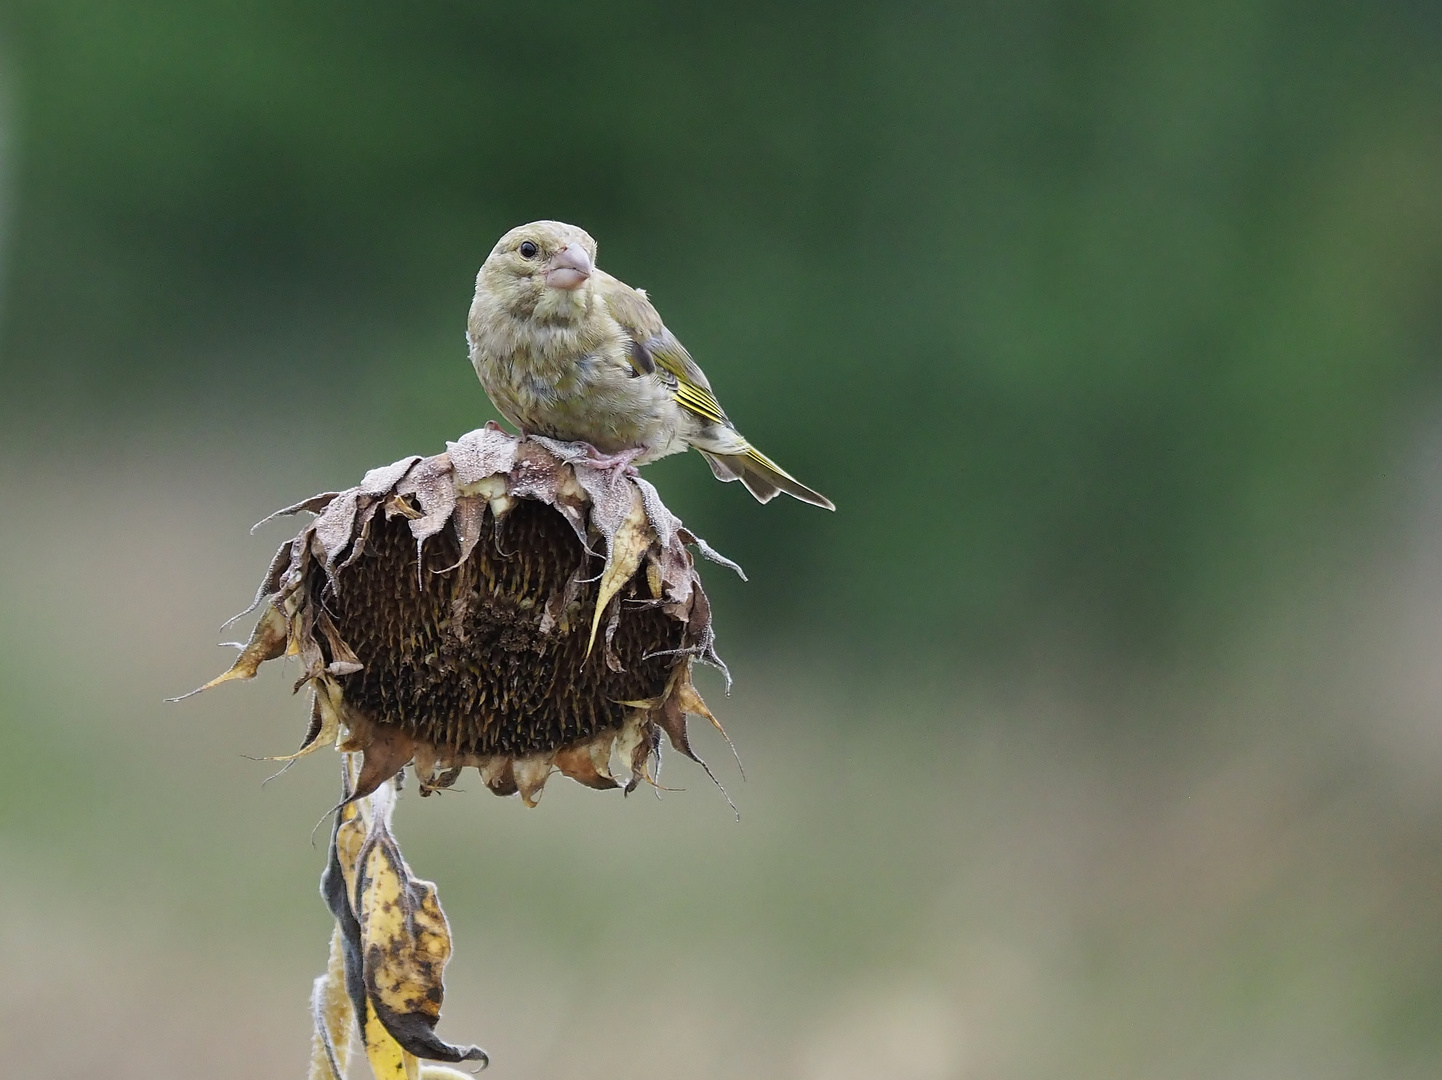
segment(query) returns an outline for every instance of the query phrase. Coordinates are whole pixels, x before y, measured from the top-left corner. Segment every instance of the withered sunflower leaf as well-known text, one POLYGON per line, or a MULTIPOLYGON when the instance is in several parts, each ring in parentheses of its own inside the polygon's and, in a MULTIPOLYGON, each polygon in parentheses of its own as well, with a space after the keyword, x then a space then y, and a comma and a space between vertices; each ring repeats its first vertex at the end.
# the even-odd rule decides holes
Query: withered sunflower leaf
POLYGON ((364 748, 362 766, 354 790, 347 801, 353 802, 373 794, 381 785, 401 771, 415 756, 416 740, 395 725, 376 725, 370 740, 364 748))
POLYGON ((295 544, 295 540, 289 540, 279 547, 250 605, 224 622, 219 629, 223 631, 240 619, 254 611, 266 597, 275 593, 279 588, 282 577, 291 564, 295 544))
POLYGON ((457 484, 464 487, 491 476, 509 473, 514 462, 519 444, 517 438, 490 426, 467 433, 454 442, 447 442, 447 449, 455 474, 457 484))
POLYGON ((614 649, 614 639, 619 628, 622 611, 622 605, 618 603, 612 606, 610 616, 607 621, 603 637, 604 642, 603 655, 608 668, 613 672, 620 673, 625 672, 625 665, 614 649))
POLYGON ((396 486, 397 496, 414 495, 420 503, 421 515, 409 521, 409 526, 413 536, 420 543, 439 532, 449 520, 457 498, 451 463, 446 454, 421 460, 396 486))
POLYGON ((315 495, 295 504, 273 512, 254 524, 250 529, 251 535, 268 523, 281 517, 306 512, 318 514, 324 510, 340 493, 336 492, 327 492, 315 495))
POLYGON ((696 586, 696 577, 692 558, 682 545, 678 542, 652 556, 651 566, 655 569, 663 587, 656 595, 665 597, 672 606, 670 610, 673 615, 684 618, 689 616, 689 605, 696 586))
POLYGON ((552 755, 547 754, 519 758, 514 763, 512 771, 513 780, 524 803, 533 809, 538 803, 548 778, 554 770, 552 755))
POLYGON ((389 465, 369 470, 365 475, 357 488, 361 494, 373 497, 378 497, 389 493, 407 474, 415 463, 421 460, 420 455, 412 455, 403 458, 389 465))
POLYGON ((557 460, 573 465, 593 460, 593 450, 588 444, 561 440, 537 435, 528 435, 525 441, 541 445, 557 460))
POLYGON ((486 500, 480 496, 462 495, 457 498, 453 519, 453 525, 457 535, 460 553, 456 565, 458 566, 467 560, 478 543, 486 509, 486 500))
POLYGON ((502 797, 517 794, 518 788, 514 774, 516 760, 508 756, 495 755, 489 757, 477 766, 484 784, 494 793, 502 797))
POLYGON ((363 1018, 366 1014, 366 995, 363 971, 363 952, 360 924, 351 905, 358 858, 365 836, 365 826, 355 805, 343 804, 336 814, 326 866, 321 876, 320 891, 324 902, 336 921, 343 955, 345 987, 358 1028, 363 1032, 363 1018))
POLYGON ((674 695, 675 700, 680 709, 687 713, 703 716, 726 738, 726 733, 719 721, 710 710, 695 688, 688 672, 678 680, 674 695))
POLYGON ((606 607, 621 589, 634 575, 651 544, 651 536, 642 499, 636 489, 630 488, 631 508, 619 524, 610 543, 607 561, 601 580, 586 653, 588 657, 594 645, 596 634, 606 607))
POLYGON ((362 555, 370 535, 372 524, 381 506, 380 498, 368 497, 368 502, 359 509, 353 529, 354 539, 349 553, 337 569, 337 575, 355 563, 362 555))
POLYGON ((351 488, 337 496, 311 526, 322 548, 327 569, 333 565, 337 557, 351 541, 358 502, 358 489, 351 488))
POLYGON ((691 760, 699 762, 700 760, 691 747, 686 719, 686 713, 672 695, 662 705, 656 718, 659 725, 665 732, 673 748, 691 760))
POLYGON ((350 1030, 355 1021, 354 1007, 345 986, 344 937, 338 924, 333 933, 326 972, 314 982, 311 1004, 314 1029, 309 1080, 344 1080, 349 1062, 350 1030))
POLYGON ((681 526, 681 522, 663 503, 655 486, 640 476, 633 478, 633 483, 640 492, 647 516, 656 535, 660 547, 663 551, 669 549, 681 526))
POLYGON ((331 660, 326 666, 326 670, 329 674, 339 676, 362 671, 364 666, 354 652, 341 636, 329 615, 321 608, 316 619, 316 624, 326 640, 331 652, 331 660))
POLYGON ((584 743, 557 751, 554 758, 554 764, 565 776, 588 787, 601 790, 614 788, 619 785, 610 772, 609 761, 611 741, 591 740, 584 743))
MULTIPOLYGON (((572 465, 577 481, 591 500, 591 522, 607 542, 608 553, 615 534, 634 511, 634 504, 639 501, 639 493, 621 470, 598 469, 582 461, 575 461, 572 465)), ((644 506, 640 512, 644 520, 644 506)))
MULTIPOLYGON (((451 951, 450 930, 433 884, 413 877, 383 819, 377 815, 363 850, 353 896, 363 944, 365 989, 376 1017, 399 1046, 416 1057, 449 1062, 488 1060, 480 1047, 456 1047, 441 1040, 434 1031, 443 997, 443 972, 451 951)), ((373 1041, 367 1032, 368 1048, 373 1041)))
POLYGON ((571 527, 582 547, 589 554, 595 555, 589 545, 589 538, 584 511, 580 508, 562 501, 558 501, 556 507, 571 527))
POLYGON ((315 614, 318 610, 321 617, 325 617, 324 609, 305 607, 298 614, 300 628, 298 633, 291 633, 291 644, 300 658, 303 671, 294 688, 296 692, 307 682, 319 678, 325 669, 326 661, 315 636, 315 614))
POLYGON ((519 445, 509 476, 508 492, 512 497, 538 500, 550 504, 555 504, 559 492, 561 466, 555 457, 538 444, 527 442, 519 445))
POLYGON ((386 499, 383 507, 385 515, 388 520, 400 517, 410 521, 414 520, 422 516, 421 511, 417 509, 406 499, 397 494, 393 494, 386 499))
POLYGON ((374 1002, 368 999, 365 1021, 362 1027, 362 1038, 368 1063, 373 1077, 391 1080, 419 1080, 420 1064, 416 1055, 407 1052, 387 1029, 374 1007, 374 1002))
POLYGON ((265 609, 253 630, 250 638, 231 667, 225 672, 191 692, 167 700, 180 701, 225 682, 237 679, 252 679, 263 662, 280 656, 286 647, 288 628, 287 618, 271 603, 265 609))
POLYGON ((330 702, 326 687, 322 687, 313 692, 311 721, 300 748, 292 754, 271 757, 269 760, 280 762, 291 762, 308 755, 318 749, 335 744, 339 736, 340 726, 338 715, 330 702))
POLYGON ((685 543, 694 545, 703 556, 712 562, 726 567, 732 570, 744 581, 749 580, 744 571, 739 565, 714 549, 704 539, 685 529, 681 529, 680 534, 685 543))
POLYGON ((732 752, 743 781, 746 777, 745 770, 734 744, 718 719, 707 706, 692 682, 690 671, 686 669, 681 676, 677 684, 673 698, 676 705, 682 712, 705 717, 720 734, 732 752))

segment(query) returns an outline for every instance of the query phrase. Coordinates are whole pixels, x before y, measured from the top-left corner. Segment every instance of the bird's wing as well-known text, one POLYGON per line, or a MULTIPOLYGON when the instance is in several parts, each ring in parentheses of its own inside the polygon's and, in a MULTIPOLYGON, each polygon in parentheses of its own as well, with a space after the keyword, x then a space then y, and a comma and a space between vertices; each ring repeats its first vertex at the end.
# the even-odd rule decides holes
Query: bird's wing
POLYGON ((710 422, 731 426, 728 418, 713 394, 706 376, 681 343, 665 326, 656 310, 644 293, 606 274, 601 289, 611 315, 634 342, 628 357, 639 374, 655 374, 666 382, 678 403, 688 410, 710 422))

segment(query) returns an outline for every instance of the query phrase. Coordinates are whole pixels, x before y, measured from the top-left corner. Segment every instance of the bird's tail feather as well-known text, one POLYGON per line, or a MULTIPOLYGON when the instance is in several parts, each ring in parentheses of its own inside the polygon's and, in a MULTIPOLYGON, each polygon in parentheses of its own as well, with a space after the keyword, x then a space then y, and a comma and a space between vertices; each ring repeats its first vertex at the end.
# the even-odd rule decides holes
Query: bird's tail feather
POLYGON ((748 445, 744 451, 734 454, 722 454, 701 450, 716 477, 723 481, 740 480, 757 500, 764 504, 783 491, 801 501, 835 511, 835 506, 829 499, 798 481, 764 454, 748 445))

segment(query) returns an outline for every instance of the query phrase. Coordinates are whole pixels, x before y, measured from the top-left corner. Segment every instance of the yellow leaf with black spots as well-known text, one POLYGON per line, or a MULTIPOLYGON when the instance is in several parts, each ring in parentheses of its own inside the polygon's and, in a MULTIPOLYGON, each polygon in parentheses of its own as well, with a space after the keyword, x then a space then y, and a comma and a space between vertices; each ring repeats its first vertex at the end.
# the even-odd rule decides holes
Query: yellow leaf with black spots
POLYGON ((451 951, 450 931, 434 885, 413 876, 389 827, 397 793, 390 780, 369 796, 351 799, 357 780, 356 755, 346 755, 343 803, 337 809, 327 868, 322 876, 321 892, 336 921, 338 946, 343 959, 345 992, 376 1077, 419 1080, 419 1059, 449 1062, 489 1060, 480 1047, 457 1047, 443 1041, 435 1033, 443 998, 443 972, 451 951))
POLYGON ((376 1080, 419 1080, 420 1064, 417 1057, 405 1051, 391 1035, 377 1014, 372 1005, 368 1005, 366 1021, 363 1031, 363 1038, 368 1063, 376 1080))

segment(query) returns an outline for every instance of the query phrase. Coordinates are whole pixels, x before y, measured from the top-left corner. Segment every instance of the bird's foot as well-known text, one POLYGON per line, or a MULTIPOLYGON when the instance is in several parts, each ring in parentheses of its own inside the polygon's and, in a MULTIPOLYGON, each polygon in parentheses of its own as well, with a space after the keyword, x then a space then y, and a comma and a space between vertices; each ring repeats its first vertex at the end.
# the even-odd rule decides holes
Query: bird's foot
POLYGON ((627 475, 638 475, 638 469, 633 463, 635 458, 639 456, 645 451, 646 447, 635 447, 610 455, 603 454, 591 444, 585 444, 588 450, 589 464, 595 468, 607 471, 620 471, 627 475))

